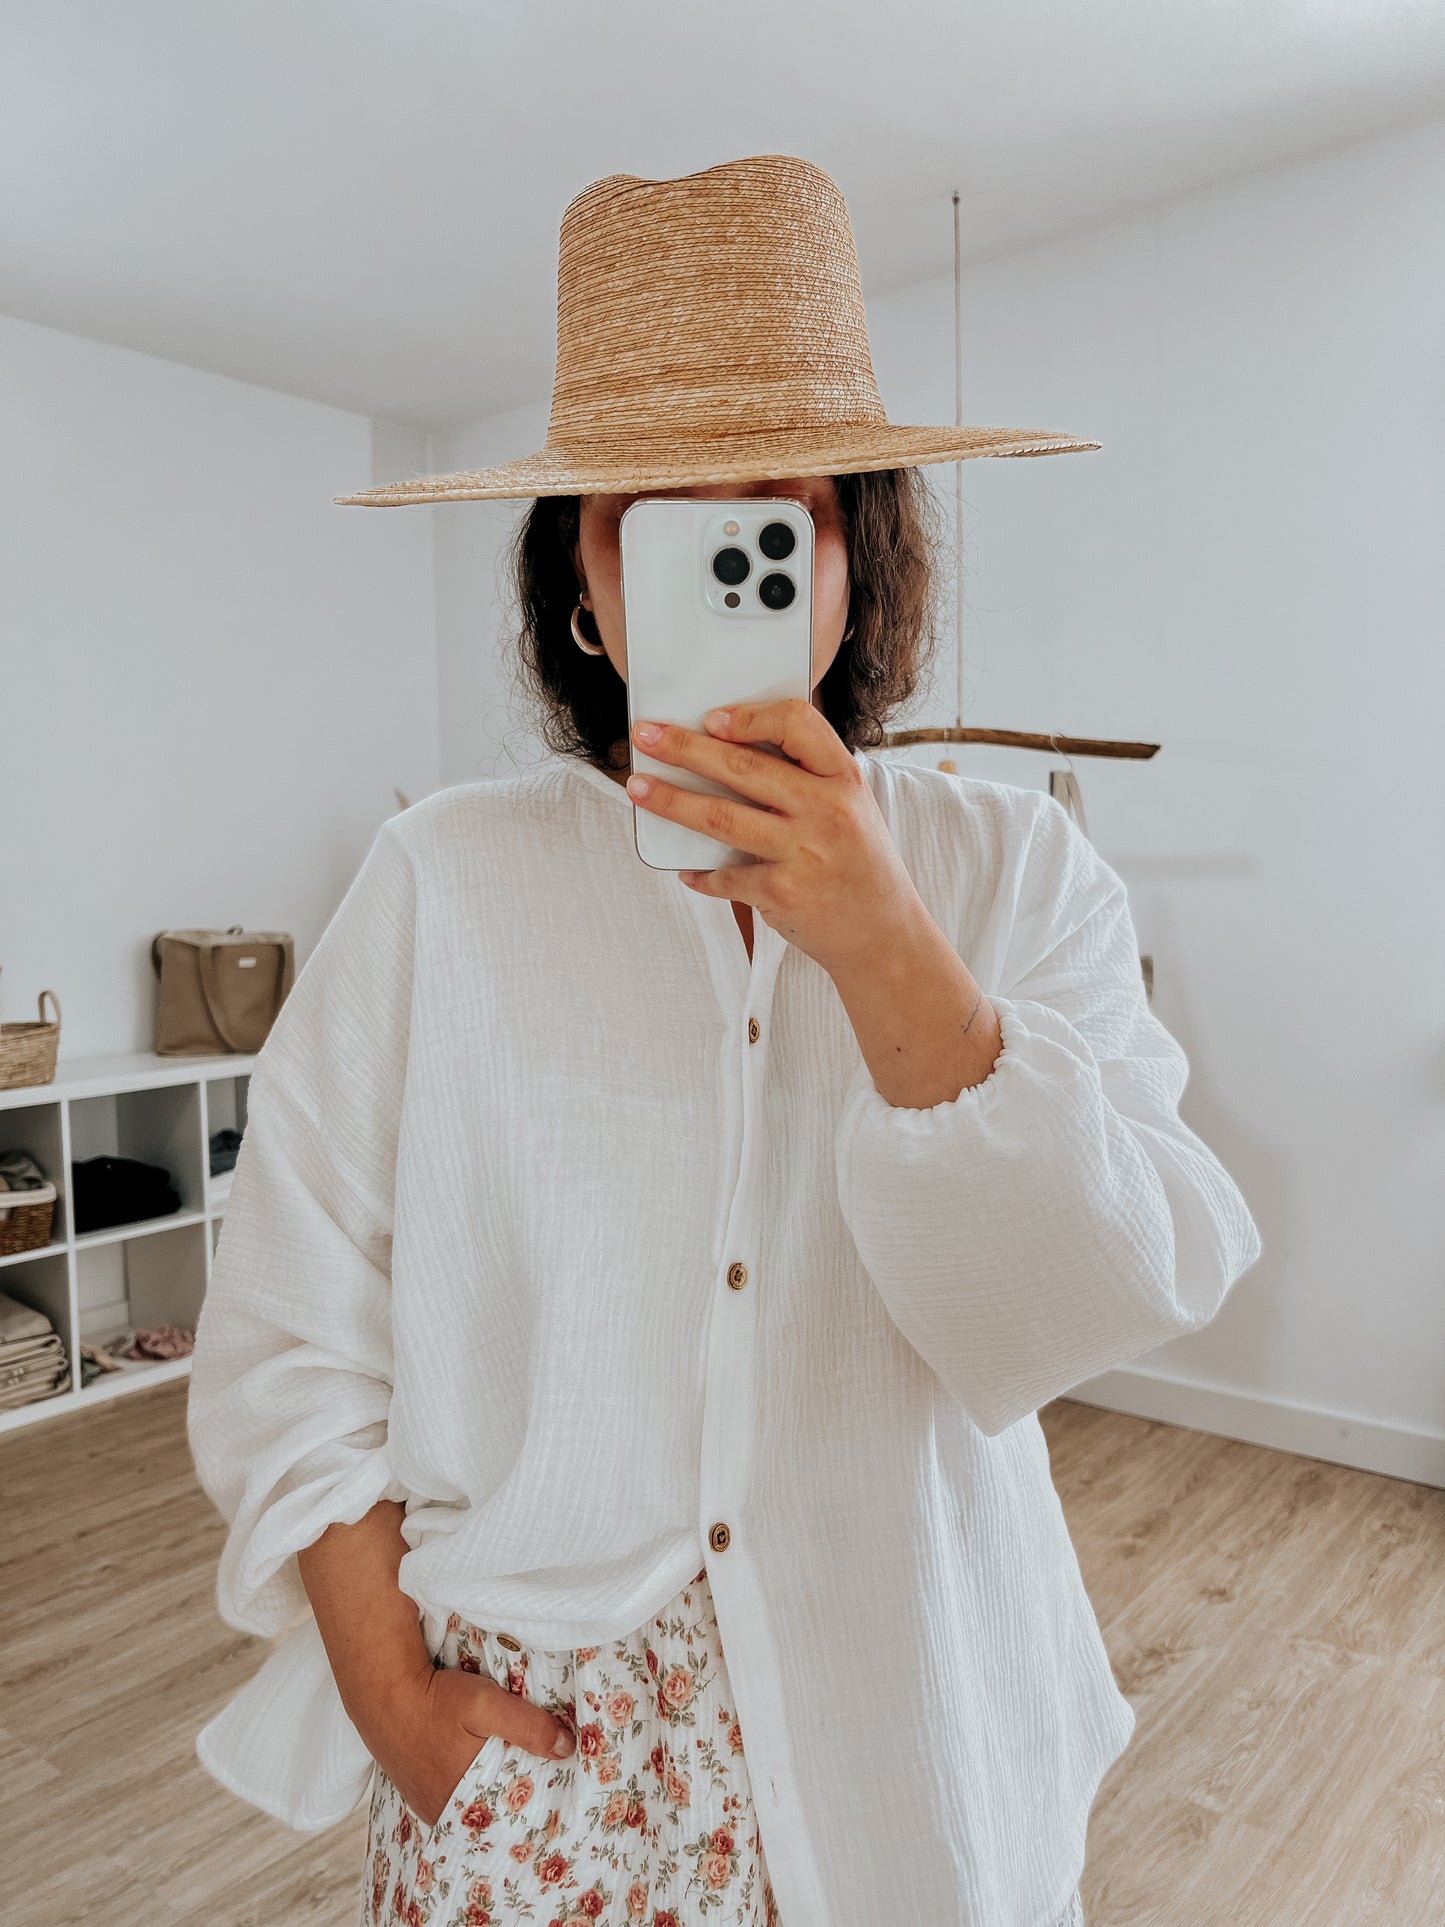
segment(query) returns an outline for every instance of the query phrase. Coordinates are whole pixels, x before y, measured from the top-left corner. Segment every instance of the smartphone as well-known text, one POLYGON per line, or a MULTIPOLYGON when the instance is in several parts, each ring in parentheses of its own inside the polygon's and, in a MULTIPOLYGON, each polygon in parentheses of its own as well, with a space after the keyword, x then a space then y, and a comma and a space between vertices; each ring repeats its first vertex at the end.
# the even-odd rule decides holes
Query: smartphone
MULTIPOLYGON (((714 707, 795 697, 812 699, 814 524, 806 506, 787 497, 735 499, 641 497, 626 510, 620 522, 621 581, 624 607, 629 746, 633 773, 655 774, 678 787, 750 801, 725 783, 648 755, 631 740, 634 722, 651 719, 703 731, 703 715, 714 707)), ((634 805, 634 842, 640 860, 659 869, 708 869, 758 860, 754 854, 634 805)), ((778 745, 758 742, 756 749, 786 759, 778 745)))

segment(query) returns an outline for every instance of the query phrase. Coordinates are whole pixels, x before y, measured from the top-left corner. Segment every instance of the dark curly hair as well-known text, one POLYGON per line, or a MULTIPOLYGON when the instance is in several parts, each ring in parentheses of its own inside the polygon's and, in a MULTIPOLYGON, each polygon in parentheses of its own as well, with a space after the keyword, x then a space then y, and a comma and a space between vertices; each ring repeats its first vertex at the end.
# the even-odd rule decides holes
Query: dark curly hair
MULTIPOLYGON (((938 523, 937 501, 917 468, 843 474, 833 478, 846 527, 850 585, 849 634, 817 688, 829 724, 849 749, 875 746, 883 740, 885 719, 912 695, 936 643, 938 523)), ((609 768, 613 746, 628 736, 626 686, 606 656, 589 656, 577 648, 569 627, 580 589, 572 555, 578 538, 581 498, 577 496, 538 497, 511 539, 506 559, 512 577, 521 681, 538 713, 539 733, 549 749, 609 768)))

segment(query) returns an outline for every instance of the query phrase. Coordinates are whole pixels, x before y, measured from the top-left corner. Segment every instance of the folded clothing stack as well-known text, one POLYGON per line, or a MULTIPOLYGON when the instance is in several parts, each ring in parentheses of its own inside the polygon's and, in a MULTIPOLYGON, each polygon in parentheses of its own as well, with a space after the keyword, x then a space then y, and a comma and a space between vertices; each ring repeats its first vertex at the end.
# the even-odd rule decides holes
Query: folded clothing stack
POLYGON ((0 1291, 0 1411, 11 1409, 70 1390, 70 1366, 64 1343, 46 1315, 0 1291))

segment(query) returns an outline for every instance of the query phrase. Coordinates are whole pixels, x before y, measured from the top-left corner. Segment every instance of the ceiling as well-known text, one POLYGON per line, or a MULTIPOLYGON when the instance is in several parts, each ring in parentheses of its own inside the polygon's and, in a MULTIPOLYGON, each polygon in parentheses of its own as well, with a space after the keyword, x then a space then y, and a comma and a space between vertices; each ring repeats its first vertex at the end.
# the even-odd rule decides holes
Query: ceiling
POLYGON ((434 428, 548 395, 552 376, 557 223, 570 196, 601 174, 677 175, 748 153, 790 151, 826 167, 845 190, 869 295, 951 270, 953 186, 962 191, 966 257, 984 260, 1205 184, 1445 109, 1445 6, 1438 0, 876 0, 609 1, 604 7, 577 0, 125 0, 0 0, 0 311, 396 422, 434 428))

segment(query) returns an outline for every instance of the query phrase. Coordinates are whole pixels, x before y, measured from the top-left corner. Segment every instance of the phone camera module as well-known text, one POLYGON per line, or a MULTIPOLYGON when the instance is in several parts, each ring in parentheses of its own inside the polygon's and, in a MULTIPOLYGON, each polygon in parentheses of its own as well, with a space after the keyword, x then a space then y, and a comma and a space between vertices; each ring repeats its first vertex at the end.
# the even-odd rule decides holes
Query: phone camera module
POLYGON ((759 600, 768 608, 775 611, 787 608, 795 598, 795 585, 789 576, 780 572, 771 572, 763 577, 758 586, 759 600))
POLYGON ((796 546, 796 537, 791 527, 783 522, 771 522, 763 527, 758 538, 758 545, 763 555, 770 561, 781 561, 791 554, 796 546))
POLYGON ((712 571, 717 580, 725 585, 734 586, 743 582, 750 572, 751 564, 747 553, 738 547, 730 546, 717 551, 712 560, 712 571))

